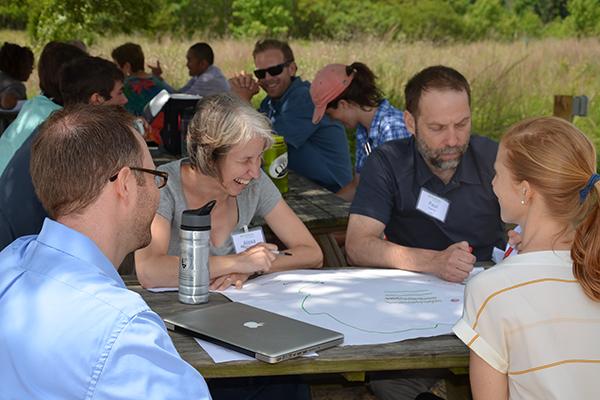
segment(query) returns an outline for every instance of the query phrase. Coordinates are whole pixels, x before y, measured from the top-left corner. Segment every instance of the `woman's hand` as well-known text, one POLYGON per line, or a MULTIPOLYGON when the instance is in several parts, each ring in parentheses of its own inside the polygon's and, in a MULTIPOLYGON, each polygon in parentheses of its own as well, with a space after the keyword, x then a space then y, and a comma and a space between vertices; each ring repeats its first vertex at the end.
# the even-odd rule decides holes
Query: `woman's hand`
POLYGON ((215 290, 220 291, 225 290, 232 285, 236 287, 236 289, 241 289, 245 281, 247 281, 251 274, 233 273, 231 274, 223 275, 213 280, 212 281, 209 287, 210 290, 215 290))
POLYGON ((236 261, 232 269, 235 272, 251 274, 256 272, 261 273, 269 272, 272 264, 276 257, 273 251, 277 250, 277 245, 266 243, 259 243, 247 249, 243 252, 236 255, 236 261))

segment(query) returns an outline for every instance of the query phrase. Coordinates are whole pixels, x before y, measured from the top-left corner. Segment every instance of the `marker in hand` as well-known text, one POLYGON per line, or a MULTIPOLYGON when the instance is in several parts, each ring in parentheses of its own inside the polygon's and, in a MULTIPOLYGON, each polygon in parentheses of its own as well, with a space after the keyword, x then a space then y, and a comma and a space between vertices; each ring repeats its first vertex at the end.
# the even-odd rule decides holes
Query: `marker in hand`
POLYGON ((275 250, 271 250, 272 253, 276 255, 279 255, 292 256, 292 253, 284 251, 275 250))

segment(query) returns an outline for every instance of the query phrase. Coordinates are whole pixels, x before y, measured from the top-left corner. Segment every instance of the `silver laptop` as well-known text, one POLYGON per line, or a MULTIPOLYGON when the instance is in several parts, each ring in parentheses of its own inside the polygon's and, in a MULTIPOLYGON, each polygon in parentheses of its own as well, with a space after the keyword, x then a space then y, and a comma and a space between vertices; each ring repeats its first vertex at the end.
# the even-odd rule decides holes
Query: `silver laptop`
POLYGON ((241 303, 230 302, 191 311, 180 312, 164 319, 166 326, 170 330, 183 332, 254 357, 259 360, 271 363, 275 363, 296 357, 309 352, 317 351, 343 343, 343 334, 300 321, 241 303))

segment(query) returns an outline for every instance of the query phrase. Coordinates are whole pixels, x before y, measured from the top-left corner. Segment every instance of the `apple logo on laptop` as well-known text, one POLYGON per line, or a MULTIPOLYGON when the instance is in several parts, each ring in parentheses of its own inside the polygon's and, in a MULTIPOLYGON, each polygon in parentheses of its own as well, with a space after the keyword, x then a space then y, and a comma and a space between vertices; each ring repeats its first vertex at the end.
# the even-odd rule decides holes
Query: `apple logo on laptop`
POLYGON ((263 326, 264 324, 263 322, 247 321, 242 325, 248 328, 252 328, 253 329, 263 326))

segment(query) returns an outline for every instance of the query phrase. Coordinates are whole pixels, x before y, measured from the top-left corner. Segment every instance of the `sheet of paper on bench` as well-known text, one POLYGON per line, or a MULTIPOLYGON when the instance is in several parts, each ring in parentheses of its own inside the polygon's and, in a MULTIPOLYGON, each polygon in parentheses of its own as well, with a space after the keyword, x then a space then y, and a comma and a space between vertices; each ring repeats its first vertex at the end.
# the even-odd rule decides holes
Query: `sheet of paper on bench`
MULTIPOLYGON (((237 352, 207 341, 195 337, 196 342, 202 347, 213 360, 215 363, 219 363, 235 361, 239 361, 254 360, 254 357, 249 356, 245 354, 237 352)), ((308 353, 302 356, 304 357, 314 357, 319 355, 313 352, 314 353, 308 353)))
MULTIPOLYGON (((230 288, 223 292, 230 299, 340 332, 345 335, 344 345, 360 345, 389 343, 414 338, 451 334, 451 328, 462 315, 464 284, 450 283, 429 275, 399 270, 350 268, 334 270, 300 270, 267 274, 245 283, 242 290, 230 288)), ((473 272, 481 272, 479 268, 473 272)))

